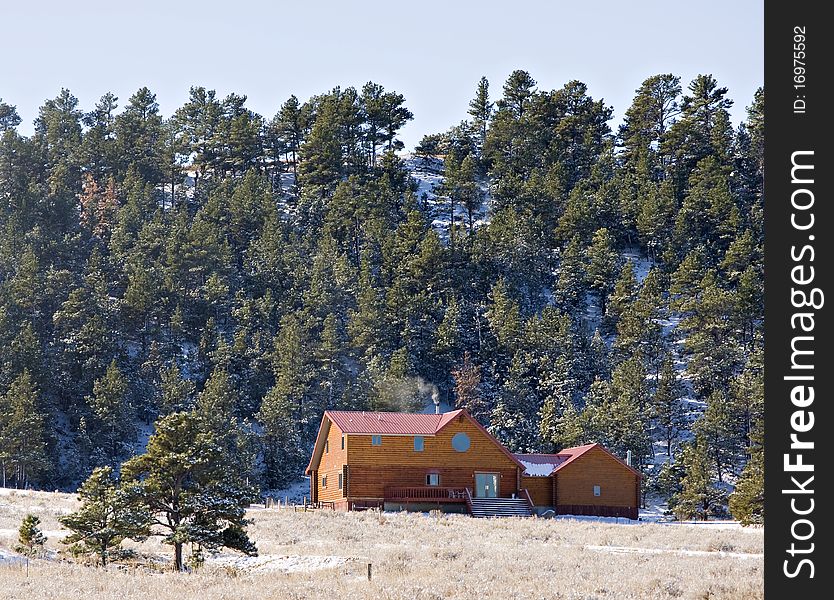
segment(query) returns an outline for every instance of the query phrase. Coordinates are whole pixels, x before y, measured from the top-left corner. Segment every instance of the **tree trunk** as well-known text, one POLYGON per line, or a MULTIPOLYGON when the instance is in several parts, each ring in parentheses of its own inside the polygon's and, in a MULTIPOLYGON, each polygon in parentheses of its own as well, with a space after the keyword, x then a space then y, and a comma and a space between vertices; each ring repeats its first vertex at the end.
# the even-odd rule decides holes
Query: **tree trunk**
POLYGON ((182 570, 182 544, 183 543, 179 542, 174 544, 175 555, 174 556, 174 570, 178 572, 182 570))

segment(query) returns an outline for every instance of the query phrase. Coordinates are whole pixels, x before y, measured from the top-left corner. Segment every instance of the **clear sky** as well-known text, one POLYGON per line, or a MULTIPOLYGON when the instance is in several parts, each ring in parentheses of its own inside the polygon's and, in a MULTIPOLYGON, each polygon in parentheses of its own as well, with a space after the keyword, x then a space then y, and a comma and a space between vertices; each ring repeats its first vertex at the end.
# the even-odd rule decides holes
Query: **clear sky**
POLYGON ((407 148, 412 148, 423 134, 442 131, 466 117, 467 105, 482 74, 489 78, 492 98, 498 97, 509 73, 518 67, 529 71, 543 89, 556 89, 573 78, 587 83, 591 95, 613 106, 618 123, 639 85, 649 75, 671 72, 681 77, 684 88, 697 73, 712 73, 735 101, 731 116, 737 125, 763 79, 763 1, 744 0, 608 0, 536 1, 376 0, 370 1, 132 0, 8 0, 0 10, 0 98, 17 107, 23 122, 19 130, 30 135, 38 107, 65 87, 79 98, 82 109, 89 110, 107 90, 116 94, 122 107, 134 91, 145 84, 155 93, 165 117, 186 101, 190 85, 216 89, 220 97, 232 92, 248 95, 248 106, 269 119, 293 92, 302 100, 338 85, 359 87, 370 79, 404 95, 415 118, 401 133, 407 148))

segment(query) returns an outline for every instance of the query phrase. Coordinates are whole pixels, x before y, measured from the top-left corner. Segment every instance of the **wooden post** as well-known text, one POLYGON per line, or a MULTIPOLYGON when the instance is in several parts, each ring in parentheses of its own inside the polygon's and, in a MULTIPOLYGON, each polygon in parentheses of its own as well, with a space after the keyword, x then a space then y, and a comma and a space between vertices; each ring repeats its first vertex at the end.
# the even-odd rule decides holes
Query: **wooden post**
POLYGON ((285 506, 288 506, 288 496, 285 496, 285 506))
POLYGON ((367 576, 369 581, 371 581, 372 577, 372 563, 369 562, 367 565, 367 576))

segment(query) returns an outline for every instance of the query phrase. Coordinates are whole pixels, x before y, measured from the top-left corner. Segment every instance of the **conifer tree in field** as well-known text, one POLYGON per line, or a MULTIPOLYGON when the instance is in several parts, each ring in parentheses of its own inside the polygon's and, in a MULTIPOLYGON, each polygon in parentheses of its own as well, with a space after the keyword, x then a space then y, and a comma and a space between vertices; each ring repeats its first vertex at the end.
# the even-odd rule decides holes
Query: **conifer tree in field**
POLYGON ((121 543, 128 538, 140 541, 146 538, 151 524, 150 516, 141 505, 137 506, 135 502, 125 490, 121 489, 113 474, 112 466, 97 467, 77 491, 82 504, 78 510, 59 518, 62 525, 72 532, 61 541, 71 546, 71 551, 75 553, 95 555, 103 567, 112 558, 118 556, 121 543))
POLYGON ((206 428, 200 416, 195 413, 178 412, 161 418, 155 423, 155 432, 149 440, 145 454, 133 457, 122 465, 122 484, 138 508, 151 514, 153 522, 148 535, 162 537, 162 542, 174 547, 173 569, 179 572, 183 567, 183 546, 188 543, 201 550, 214 551, 224 547, 240 551, 248 555, 257 555, 256 547, 246 534, 245 508, 255 498, 255 493, 214 431, 206 428))
POLYGON ((30 557, 34 557, 40 555, 47 540, 40 527, 40 518, 32 514, 27 514, 24 518, 18 530, 18 543, 15 547, 16 551, 30 557))

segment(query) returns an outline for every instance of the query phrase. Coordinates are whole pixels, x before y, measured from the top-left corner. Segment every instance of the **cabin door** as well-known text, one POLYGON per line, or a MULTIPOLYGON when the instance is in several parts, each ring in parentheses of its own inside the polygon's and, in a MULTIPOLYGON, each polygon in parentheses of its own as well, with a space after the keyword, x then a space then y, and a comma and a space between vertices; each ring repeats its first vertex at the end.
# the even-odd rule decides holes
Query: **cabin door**
POLYGON ((493 498, 497 497, 498 491, 498 484, 499 474, 495 473, 475 473, 475 497, 480 498, 493 498))

